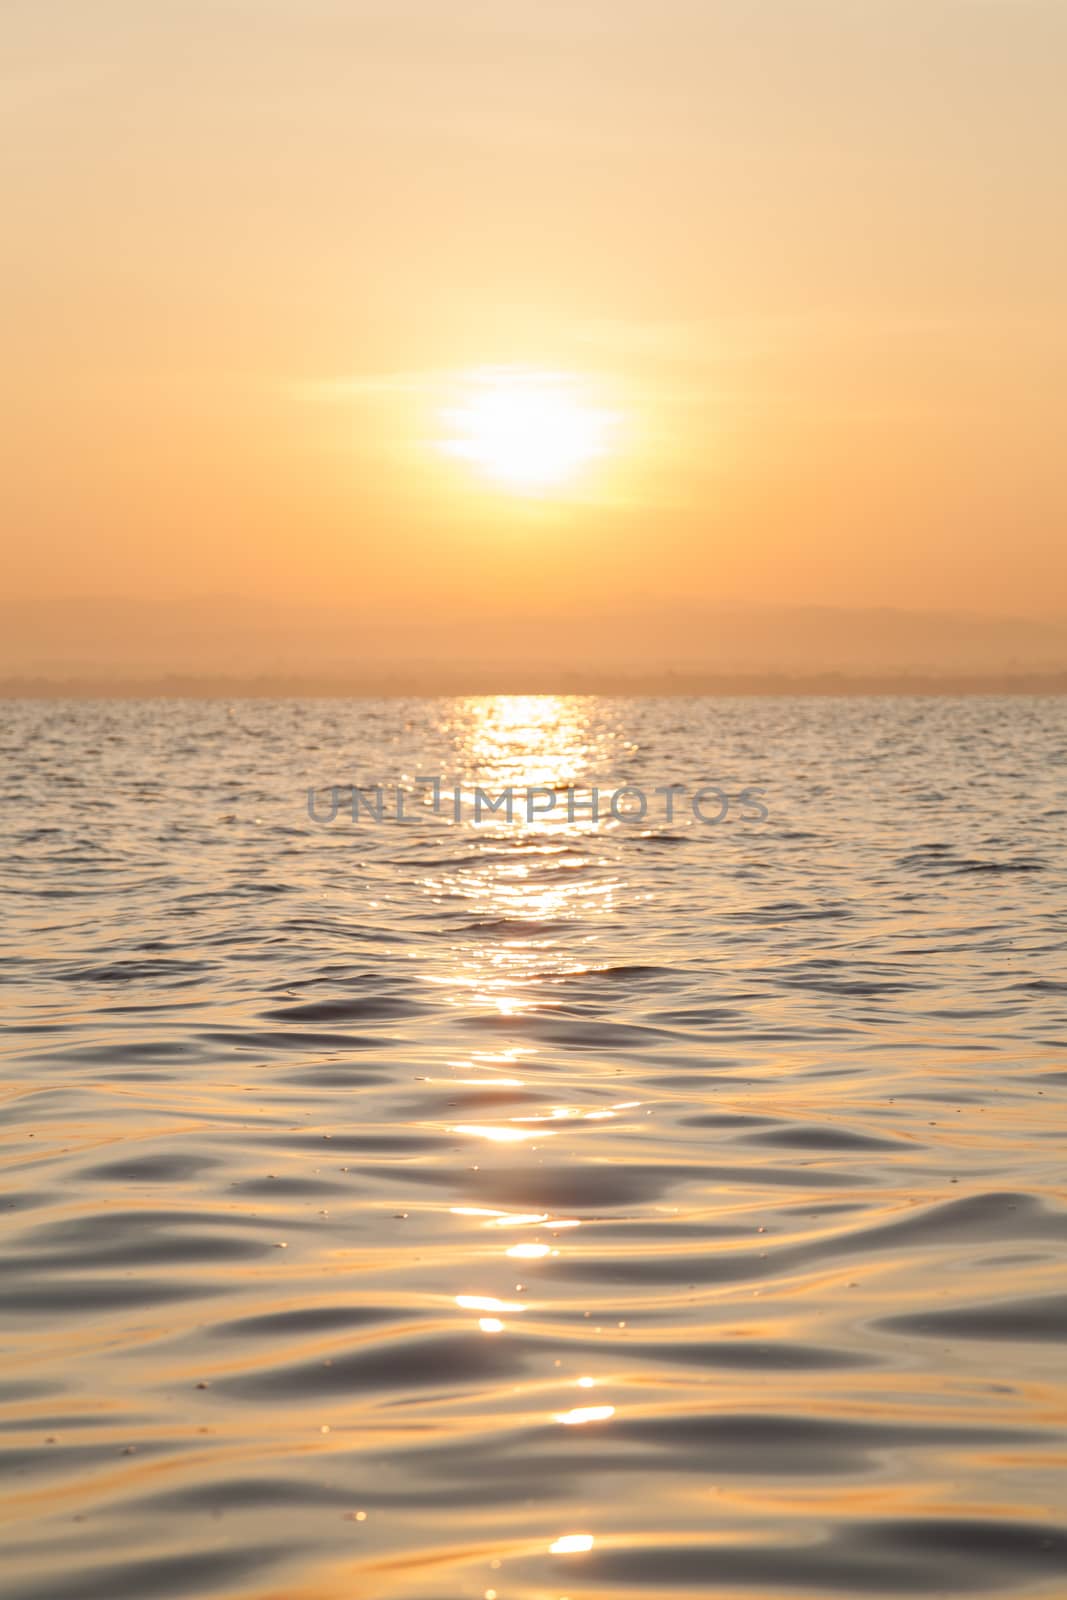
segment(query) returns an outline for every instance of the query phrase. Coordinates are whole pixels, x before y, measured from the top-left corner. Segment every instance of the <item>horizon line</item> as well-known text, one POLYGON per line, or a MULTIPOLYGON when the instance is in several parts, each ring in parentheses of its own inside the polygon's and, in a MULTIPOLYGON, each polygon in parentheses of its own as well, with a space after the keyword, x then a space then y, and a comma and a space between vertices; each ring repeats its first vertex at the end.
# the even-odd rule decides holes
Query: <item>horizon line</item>
POLYGON ((1058 669, 960 673, 923 671, 869 672, 827 670, 816 672, 690 672, 667 669, 630 675, 622 673, 472 673, 420 675, 411 679, 395 673, 384 675, 179 673, 82 675, 75 677, 27 674, 0 676, 0 700, 124 699, 327 698, 375 699, 582 695, 612 697, 715 698, 742 697, 876 697, 1067 696, 1067 667, 1058 669))

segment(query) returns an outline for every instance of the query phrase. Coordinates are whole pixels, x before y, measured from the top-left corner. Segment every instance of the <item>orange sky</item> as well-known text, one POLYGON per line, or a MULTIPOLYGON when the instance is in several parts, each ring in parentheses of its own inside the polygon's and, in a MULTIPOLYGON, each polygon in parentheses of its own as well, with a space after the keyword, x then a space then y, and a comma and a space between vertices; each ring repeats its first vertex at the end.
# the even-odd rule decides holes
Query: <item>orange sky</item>
POLYGON ((2 13, 4 469, 6 598, 35 604, 114 595, 165 606, 208 595, 412 620, 549 611, 586 617, 643 609, 810 604, 1045 614, 1066 612, 1067 214, 1062 166, 1067 140, 1067 7, 1057 0, 154 0, 9 0, 2 13), (542 493, 519 491, 440 449, 445 409, 474 368, 566 373, 620 421, 607 454, 542 493))

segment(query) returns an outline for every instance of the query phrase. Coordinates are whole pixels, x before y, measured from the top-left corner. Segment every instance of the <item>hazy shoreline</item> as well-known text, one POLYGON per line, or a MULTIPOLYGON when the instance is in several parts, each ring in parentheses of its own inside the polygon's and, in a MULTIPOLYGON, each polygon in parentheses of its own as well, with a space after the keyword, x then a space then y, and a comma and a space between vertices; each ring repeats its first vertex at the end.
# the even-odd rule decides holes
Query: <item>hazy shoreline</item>
POLYGON ((571 695, 734 698, 739 697, 991 697, 1012 696, 1061 697, 1067 694, 1067 671, 1008 674, 867 674, 836 672, 792 674, 721 673, 709 674, 674 673, 644 674, 630 678, 622 674, 494 673, 474 669, 446 674, 367 676, 308 675, 210 676, 178 675, 84 678, 12 677, 0 679, 0 699, 119 699, 442 698, 491 695, 571 695))

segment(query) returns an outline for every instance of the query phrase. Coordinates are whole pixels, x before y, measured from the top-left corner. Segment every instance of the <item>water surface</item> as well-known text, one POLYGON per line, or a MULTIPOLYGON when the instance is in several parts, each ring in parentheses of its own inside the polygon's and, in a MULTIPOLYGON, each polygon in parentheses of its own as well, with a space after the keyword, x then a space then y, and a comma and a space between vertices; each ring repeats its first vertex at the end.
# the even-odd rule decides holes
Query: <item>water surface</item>
POLYGON ((1052 700, 576 700, 18 703, 4 706, 2 1176, 0 1462, 6 1485, 0 1591, 12 1600, 566 1600, 1067 1593, 1064 1136, 1067 1083, 1067 702, 1052 700), (394 784, 433 774, 470 784, 763 786, 768 819, 703 826, 681 807, 672 822, 457 822, 420 804, 405 823, 308 821, 307 786, 394 784))

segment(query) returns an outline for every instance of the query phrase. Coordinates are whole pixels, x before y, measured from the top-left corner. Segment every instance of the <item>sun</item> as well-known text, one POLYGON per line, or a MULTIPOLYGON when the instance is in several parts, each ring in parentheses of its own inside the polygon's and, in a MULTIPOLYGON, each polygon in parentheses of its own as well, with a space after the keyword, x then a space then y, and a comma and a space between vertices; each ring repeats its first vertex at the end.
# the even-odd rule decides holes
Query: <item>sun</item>
POLYGON ((573 375, 522 368, 481 368, 460 380, 461 401, 444 409, 441 417, 452 433, 437 443, 444 452, 468 461, 490 478, 515 491, 535 493, 572 481, 589 462, 609 452, 617 415, 593 404, 582 381, 573 375))

